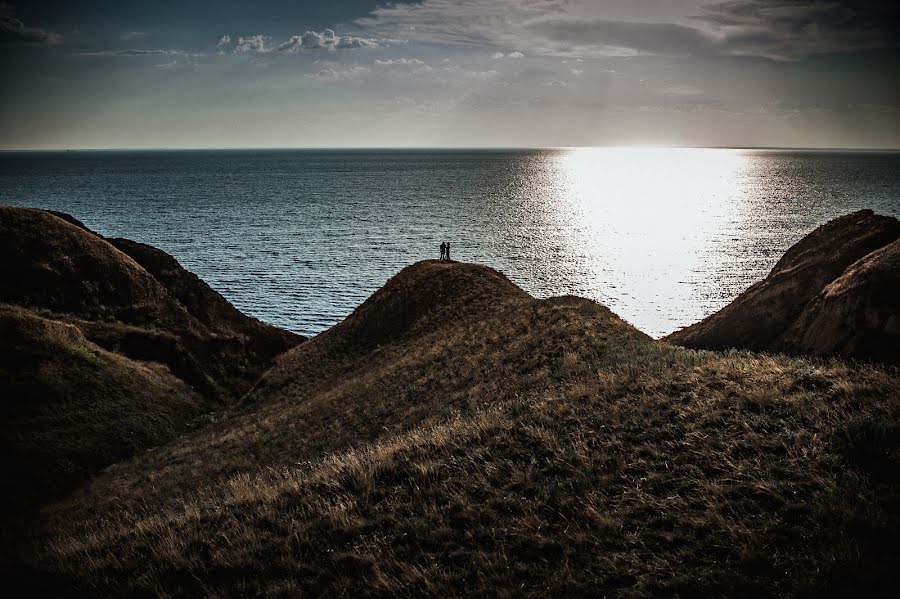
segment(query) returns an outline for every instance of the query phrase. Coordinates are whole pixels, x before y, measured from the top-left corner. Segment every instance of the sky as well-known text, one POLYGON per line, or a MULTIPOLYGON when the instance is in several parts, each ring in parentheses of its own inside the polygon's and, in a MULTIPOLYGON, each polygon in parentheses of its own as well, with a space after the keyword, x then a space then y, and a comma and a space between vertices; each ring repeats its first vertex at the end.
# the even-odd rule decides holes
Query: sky
POLYGON ((900 148, 900 3, 868 0, 423 0, 416 2, 269 0, 159 0, 141 3, 105 0, 0 1, 0 149, 275 147, 539 147, 624 145, 746 147, 900 148))

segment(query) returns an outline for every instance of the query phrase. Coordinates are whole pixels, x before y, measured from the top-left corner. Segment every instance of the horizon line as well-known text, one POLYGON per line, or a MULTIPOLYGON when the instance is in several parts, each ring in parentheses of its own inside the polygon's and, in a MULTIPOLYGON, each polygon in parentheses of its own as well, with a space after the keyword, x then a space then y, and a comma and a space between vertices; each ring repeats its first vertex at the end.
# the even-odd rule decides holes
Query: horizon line
POLYGON ((701 146, 683 145, 623 144, 617 145, 572 146, 378 146, 150 146, 116 147, 112 146, 94 147, 0 148, 0 153, 31 152, 68 152, 163 151, 260 151, 264 150, 307 151, 499 151, 550 150, 607 149, 701 149, 813 151, 884 152, 900 152, 900 147, 868 147, 812 146, 701 146))

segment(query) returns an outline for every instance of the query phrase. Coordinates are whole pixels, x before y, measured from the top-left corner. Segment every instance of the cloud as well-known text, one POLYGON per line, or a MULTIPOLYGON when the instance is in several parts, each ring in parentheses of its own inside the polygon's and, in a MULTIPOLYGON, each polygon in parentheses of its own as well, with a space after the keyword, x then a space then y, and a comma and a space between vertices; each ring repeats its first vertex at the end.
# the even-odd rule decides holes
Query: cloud
POLYGON ((424 0, 418 3, 406 4, 402 3, 386 4, 371 11, 370 16, 355 20, 356 25, 383 36, 430 43, 476 45, 485 45, 499 47, 526 47, 529 41, 523 37, 521 24, 537 19, 565 13, 570 0, 493 0, 489 3, 478 0, 424 0))
POLYGON ((498 76, 498 71, 494 70, 474 70, 462 69, 457 72, 461 73, 464 78, 475 80, 489 80, 498 76))
POLYGON ((497 52, 492 55, 492 58, 496 60, 503 59, 503 58, 514 59, 523 58, 525 55, 521 52, 515 51, 508 54, 505 54, 501 52, 497 52))
POLYGON ((14 8, 8 3, 0 1, 0 44, 6 45, 17 44, 59 44, 63 41, 61 35, 38 28, 26 26, 22 21, 15 17, 14 8))
POLYGON ((495 0, 489 3, 478 0, 424 0, 410 4, 386 4, 373 10, 369 16, 355 21, 356 25, 373 34, 433 44, 477 46, 495 50, 494 59, 513 57, 504 53, 503 48, 516 47, 527 49, 528 54, 564 56, 632 56, 640 54, 675 56, 710 55, 731 55, 763 57, 775 60, 795 60, 819 54, 846 53, 878 48, 895 47, 900 43, 900 3, 877 0, 734 0, 710 2, 699 14, 686 14, 669 22, 651 21, 642 9, 582 0, 495 0))
POLYGON ((367 67, 358 65, 344 69, 324 68, 315 73, 309 73, 304 76, 325 83, 345 83, 356 84, 360 83, 370 74, 371 70, 367 67))
MULTIPOLYGON (((271 38, 261 34, 239 37, 233 48, 233 52, 240 53, 284 53, 291 54, 309 51, 330 51, 363 48, 378 48, 382 43, 396 40, 380 40, 349 35, 339 35, 330 29, 325 29, 321 32, 307 31, 301 35, 293 35, 283 42, 273 45, 271 38)), ((231 47, 233 39, 228 35, 223 35, 216 46, 221 50, 231 47)))
POLYGON ((703 90, 694 86, 686 85, 674 85, 663 89, 662 88, 661 93, 668 96, 684 97, 685 96, 699 96, 704 94, 703 90))
POLYGON ((260 34, 250 36, 242 36, 237 38, 237 42, 234 51, 239 53, 254 52, 261 53, 270 52, 271 50, 267 45, 269 38, 260 34))
POLYGON ((121 39, 127 41, 131 41, 139 39, 146 37, 146 33, 138 31, 129 31, 124 33, 120 37, 121 39))
POLYGON ((896 47, 900 44, 900 8, 897 3, 880 0, 833 0, 829 1, 789 0, 777 2, 773 0, 731 0, 708 5, 697 19, 721 30, 724 35, 723 51, 730 54, 763 56, 778 60, 790 60, 818 54, 845 53, 881 48, 896 47))
POLYGON ((362 48, 377 48, 379 44, 376 39, 358 37, 347 35, 337 35, 332 29, 324 29, 321 33, 307 30, 304 34, 292 36, 289 40, 278 46, 275 50, 281 52, 299 52, 303 50, 328 50, 362 48))
POLYGON ((422 60, 414 58, 405 58, 404 57, 391 59, 375 59, 374 66, 394 76, 405 78, 412 76, 424 75, 434 71, 433 67, 426 65, 422 60))
POLYGON ((477 46, 497 49, 492 59, 522 58, 526 55, 520 50, 505 54, 502 48, 516 47, 527 49, 529 54, 566 56, 581 55, 632 55, 643 52, 648 53, 682 54, 696 46, 707 47, 709 36, 698 29, 677 24, 615 21, 595 17, 605 11, 600 3, 575 0, 497 0, 487 3, 476 0, 424 0, 415 4, 390 4, 376 8, 370 15, 355 22, 358 26, 379 35, 407 38, 411 41, 430 43, 477 46))
POLYGON ((376 59, 373 63, 377 66, 420 66, 424 65, 424 61, 414 58, 398 58, 394 59, 376 59))
POLYGON ((562 52, 589 54, 626 55, 641 53, 667 55, 689 55, 701 52, 708 52, 715 48, 717 42, 713 36, 695 28, 669 23, 648 23, 600 20, 586 21, 552 20, 534 24, 529 27, 530 32, 545 39, 562 52))
POLYGON ((170 49, 124 49, 120 50, 110 50, 90 52, 86 52, 76 53, 80 56, 166 56, 187 55, 183 51, 170 49))

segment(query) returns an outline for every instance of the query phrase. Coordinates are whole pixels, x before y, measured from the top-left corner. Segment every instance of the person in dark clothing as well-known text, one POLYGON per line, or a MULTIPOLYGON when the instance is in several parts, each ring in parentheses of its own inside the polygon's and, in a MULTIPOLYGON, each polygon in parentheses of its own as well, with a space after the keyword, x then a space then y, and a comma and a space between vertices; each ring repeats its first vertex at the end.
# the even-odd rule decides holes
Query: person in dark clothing
POLYGON ((445 259, 446 251, 446 245, 448 245, 444 242, 442 242, 440 246, 440 260, 444 260, 445 259))
POLYGON ((450 261, 450 244, 449 242, 445 242, 445 252, 446 260, 450 261))

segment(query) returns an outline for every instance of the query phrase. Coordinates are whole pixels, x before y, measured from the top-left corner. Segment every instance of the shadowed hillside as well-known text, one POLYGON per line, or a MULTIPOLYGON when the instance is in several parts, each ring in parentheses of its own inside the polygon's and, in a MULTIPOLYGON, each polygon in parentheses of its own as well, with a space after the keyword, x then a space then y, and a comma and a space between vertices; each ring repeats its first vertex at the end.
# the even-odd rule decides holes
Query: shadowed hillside
POLYGON ((5 505, 34 508, 44 500, 64 493, 104 466, 177 436, 200 414, 221 408, 244 394, 279 353, 298 343, 301 338, 243 315, 165 252, 126 240, 107 241, 71 217, 33 209, 0 207, 0 325, 3 331, 0 353, 0 393, 3 397, 5 472, 19 483, 4 498, 5 505))
POLYGON ((200 430, 108 469, 87 487, 45 511, 46 525, 28 554, 32 568, 87 593, 410 595, 486 594, 733 595, 876 594, 891 576, 900 556, 893 540, 900 531, 900 384, 895 369, 738 352, 696 351, 653 341, 598 304, 578 298, 533 299, 496 272, 482 266, 428 261, 405 268, 341 324, 284 354, 238 406, 200 430))
POLYGON ((67 490, 102 467, 172 438, 190 420, 209 407, 203 397, 159 364, 131 360, 107 351, 88 341, 77 327, 37 315, 25 309, 0 304, 0 387, 3 391, 2 420, 3 481, 16 481, 15 487, 3 494, 3 508, 21 509, 67 490))
POLYGON ((70 216, 32 209, 0 207, 0 276, 5 283, 0 292, 0 300, 30 308, 47 309, 82 328, 91 341, 139 360, 149 359, 169 364, 175 373, 212 399, 228 400, 241 396, 278 354, 297 344, 302 338, 243 315, 195 275, 184 270, 174 258, 155 248, 123 239, 108 240, 92 232, 70 216))
POLYGON ((894 218, 876 215, 870 210, 863 210, 833 220, 815 230, 789 249, 765 279, 754 285, 725 307, 702 321, 669 335, 666 340, 683 346, 710 349, 741 348, 760 351, 785 351, 795 353, 821 355, 829 354, 861 359, 896 360, 900 343, 900 329, 896 323, 900 317, 900 303, 889 299, 900 283, 900 269, 892 253, 881 258, 874 257, 878 251, 900 238, 900 221, 894 218))
POLYGON ((786 335, 785 346, 794 353, 835 355, 900 363, 900 241, 896 241, 869 254, 853 264, 838 278, 829 284, 809 303, 786 335))

